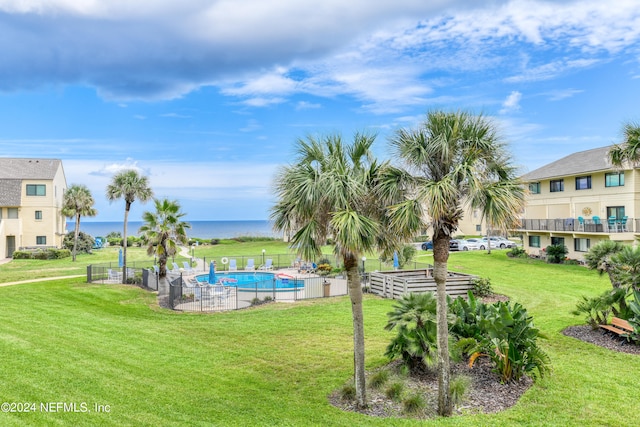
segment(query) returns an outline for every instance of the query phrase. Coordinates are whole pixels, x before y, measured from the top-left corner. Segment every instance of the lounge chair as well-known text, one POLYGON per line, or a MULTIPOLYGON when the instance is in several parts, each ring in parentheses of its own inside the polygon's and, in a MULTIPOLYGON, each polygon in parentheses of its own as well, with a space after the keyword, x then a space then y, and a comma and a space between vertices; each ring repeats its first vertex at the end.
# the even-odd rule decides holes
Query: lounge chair
POLYGON ((265 270, 265 271, 269 270, 273 270, 273 266, 272 263, 273 263, 272 259, 266 259, 266 260, 265 264, 262 265, 258 268, 261 270, 265 270))
POLYGON ((173 265, 173 269, 170 271, 173 273, 179 273, 180 271, 180 269, 177 263, 173 262, 172 265, 173 265))
POLYGON ((255 270, 255 264, 254 259, 248 259, 247 262, 245 269, 246 270, 252 271, 255 270))
POLYGON ((122 272, 111 270, 113 269, 108 269, 108 280, 112 281, 116 281, 118 283, 122 281, 122 272))
POLYGON ((189 262, 185 261, 183 261, 183 264, 185 272, 191 273, 195 272, 194 271, 189 262))
POLYGON ((237 266, 236 259, 230 259, 229 262, 229 271, 237 271, 237 266))

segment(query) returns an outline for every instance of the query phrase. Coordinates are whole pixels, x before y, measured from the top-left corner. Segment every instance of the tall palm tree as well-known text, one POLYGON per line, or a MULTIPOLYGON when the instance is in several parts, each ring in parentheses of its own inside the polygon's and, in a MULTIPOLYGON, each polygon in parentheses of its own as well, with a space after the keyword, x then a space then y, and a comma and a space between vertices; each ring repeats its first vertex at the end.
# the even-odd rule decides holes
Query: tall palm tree
POLYGON ((623 167, 626 162, 629 162, 631 167, 637 167, 640 163, 640 124, 632 122, 630 122, 623 125, 623 143, 620 145, 615 145, 609 152, 609 157, 613 165, 619 167, 623 167))
POLYGON ((388 184, 386 192, 377 191, 381 181, 387 179, 390 183, 402 182, 390 178, 383 173, 388 164, 379 164, 374 158, 370 149, 376 137, 370 135, 356 134, 352 144, 345 144, 339 135, 297 140, 297 155, 294 163, 279 170, 275 179, 275 191, 278 199, 271 212, 274 228, 292 235, 291 246, 301 258, 310 260, 321 254, 321 248, 331 236, 335 242, 334 251, 341 259, 346 270, 349 293, 351 301, 354 333, 354 373, 357 404, 362 407, 366 404, 364 358, 364 335, 361 280, 358 270, 358 261, 362 255, 373 249, 380 249, 388 256, 400 247, 398 235, 388 220, 386 207, 401 194, 401 189, 388 184))
MULTIPOLYGON (((446 291, 447 263, 449 255, 449 240, 457 229, 465 207, 482 210, 490 221, 504 221, 521 210, 524 203, 524 193, 516 176, 504 144, 497 135, 494 125, 483 116, 473 116, 465 112, 448 112, 434 111, 428 113, 426 119, 415 129, 399 129, 391 140, 393 151, 412 175, 416 198, 426 210, 424 217, 430 218, 433 235, 434 277, 437 287, 438 382, 439 386, 438 411, 440 415, 449 416, 452 412, 452 403, 449 390, 450 374, 446 291)), ((406 225, 417 232, 420 228, 414 228, 417 220, 405 215, 406 225)), ((416 208, 404 209, 398 207, 396 212, 416 212, 416 208)), ((404 204, 415 205, 415 200, 409 200, 404 204)))
POLYGON ((119 172, 113 176, 111 183, 107 186, 106 193, 108 201, 114 201, 120 199, 124 199, 125 203, 124 226, 123 231, 123 283, 127 282, 127 231, 128 217, 132 203, 137 199, 144 203, 153 197, 153 192, 149 185, 147 177, 140 175, 136 170, 130 169, 119 172))
POLYGON ((186 214, 181 212, 181 205, 176 201, 171 201, 167 199, 160 200, 154 199, 155 212, 144 211, 142 218, 144 223, 140 228, 139 232, 148 246, 147 251, 148 255, 157 255, 159 262, 159 278, 161 281, 166 280, 167 269, 166 268, 168 257, 172 256, 176 253, 179 244, 186 244, 188 240, 186 230, 191 227, 190 224, 181 220, 186 214))
POLYGON ((77 246, 80 228, 80 222, 81 216, 85 216, 92 217, 97 215, 97 211, 93 206, 95 202, 89 189, 85 185, 73 184, 64 192, 63 203, 63 215, 70 218, 75 218, 74 243, 72 253, 72 259, 74 263, 76 259, 77 246))

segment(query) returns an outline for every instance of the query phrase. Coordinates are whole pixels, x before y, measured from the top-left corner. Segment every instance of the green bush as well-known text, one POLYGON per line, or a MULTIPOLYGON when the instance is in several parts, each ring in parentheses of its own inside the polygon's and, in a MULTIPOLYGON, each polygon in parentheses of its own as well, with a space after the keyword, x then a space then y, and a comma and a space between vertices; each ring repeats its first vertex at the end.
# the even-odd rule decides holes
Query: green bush
MULTIPOLYGON (((76 249, 77 253, 91 253, 96 240, 91 236, 81 231, 80 231, 78 235, 78 243, 76 249)), ((74 243, 74 231, 66 234, 63 240, 63 246, 72 252, 74 243)))
POLYGON ((528 256, 526 251, 522 248, 517 246, 515 246, 508 251, 506 253, 507 256, 513 258, 525 258, 528 256))
POLYGON ((388 388, 385 390, 385 394, 387 398, 391 399, 396 401, 400 399, 404 390, 405 385, 401 382, 395 382, 391 384, 390 384, 388 388))
POLYGON ((472 291, 475 296, 480 297, 486 297, 490 296, 494 294, 492 287, 491 282, 489 278, 477 278, 473 280, 473 287, 472 291))
POLYGON ((471 366, 479 356, 488 356, 494 364, 494 370, 500 377, 501 382, 508 382, 514 380, 518 380, 525 374, 539 375, 541 377, 550 370, 550 361, 548 356, 537 344, 537 339, 540 335, 538 329, 534 327, 532 317, 528 316, 527 311, 518 303, 511 306, 510 302, 497 302, 491 305, 487 306, 479 323, 484 332, 484 337, 473 350, 470 361, 471 366))
POLYGON ((547 255, 547 262, 550 263, 558 263, 556 264, 562 263, 565 259, 569 249, 564 245, 550 245, 545 248, 547 255))
POLYGON ((437 359, 436 300, 432 293, 408 293, 393 305, 393 311, 388 313, 388 322, 384 329, 391 331, 397 328, 397 334, 386 349, 385 355, 390 359, 401 357, 404 364, 412 371, 428 366, 432 366, 437 359))
POLYGON ((342 387, 342 388, 340 392, 341 398, 344 400, 351 401, 355 399, 356 397, 356 389, 354 384, 347 384, 342 387))
POLYGON ((468 393, 471 383, 471 379, 466 376, 460 375, 452 378, 449 384, 450 394, 453 405, 458 406, 463 403, 465 398, 468 393))
POLYGON ((585 296, 576 304, 576 309, 571 312, 575 315, 584 315, 586 323, 590 325, 594 330, 598 329, 600 324, 606 324, 609 316, 612 312, 614 316, 626 318, 629 314, 625 301, 626 295, 626 290, 622 288, 616 288, 606 291, 599 296, 590 298, 585 296))
POLYGON ((372 376, 369 381, 370 386, 374 389, 379 389, 388 381, 389 377, 389 372, 386 370, 381 370, 372 376))
POLYGON ((32 254, 31 251, 14 251, 12 255, 12 258, 15 259, 30 259, 32 258, 32 254))
POLYGON ((67 249, 62 249, 48 248, 46 249, 40 249, 19 251, 15 251, 12 255, 13 259, 32 259, 45 260, 62 259, 71 256, 71 252, 67 249))
POLYGON ((420 394, 415 393, 408 397, 403 401, 403 409, 404 413, 413 415, 417 414, 423 410, 426 406, 426 402, 424 397, 420 394))

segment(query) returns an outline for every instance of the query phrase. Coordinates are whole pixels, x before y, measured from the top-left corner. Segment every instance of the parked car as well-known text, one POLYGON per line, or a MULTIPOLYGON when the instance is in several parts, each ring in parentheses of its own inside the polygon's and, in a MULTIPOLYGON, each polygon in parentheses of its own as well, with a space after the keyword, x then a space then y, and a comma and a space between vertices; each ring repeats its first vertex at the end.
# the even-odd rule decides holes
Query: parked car
POLYGON ((450 241, 450 248, 449 246, 450 251, 459 251, 478 250, 481 246, 476 242, 471 241, 463 239, 455 239, 450 241))
MULTIPOLYGON (((489 237, 490 247, 493 248, 498 248, 502 249, 507 248, 511 248, 516 246, 516 243, 501 237, 489 237)), ((480 249, 483 250, 487 248, 487 244, 488 240, 485 236, 480 244, 480 249)))
POLYGON ((427 241, 429 242, 422 243, 421 248, 426 251, 427 250, 433 250, 433 242, 431 241, 427 241))

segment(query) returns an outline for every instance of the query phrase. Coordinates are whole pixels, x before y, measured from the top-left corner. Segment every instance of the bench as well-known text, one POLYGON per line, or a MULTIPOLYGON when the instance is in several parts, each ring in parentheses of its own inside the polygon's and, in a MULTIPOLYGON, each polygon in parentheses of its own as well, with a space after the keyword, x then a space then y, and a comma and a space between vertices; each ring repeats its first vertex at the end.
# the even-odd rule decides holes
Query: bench
POLYGON ((616 317, 612 317, 611 325, 598 325, 606 332, 610 332, 620 337, 627 338, 634 330, 633 326, 630 325, 628 321, 616 317))

